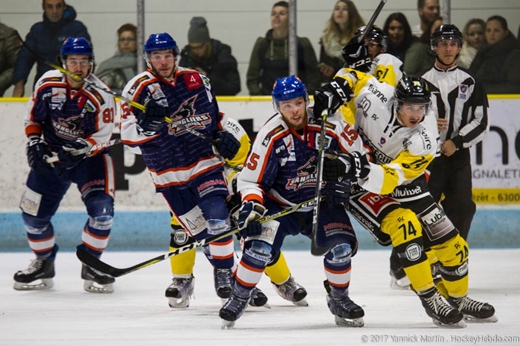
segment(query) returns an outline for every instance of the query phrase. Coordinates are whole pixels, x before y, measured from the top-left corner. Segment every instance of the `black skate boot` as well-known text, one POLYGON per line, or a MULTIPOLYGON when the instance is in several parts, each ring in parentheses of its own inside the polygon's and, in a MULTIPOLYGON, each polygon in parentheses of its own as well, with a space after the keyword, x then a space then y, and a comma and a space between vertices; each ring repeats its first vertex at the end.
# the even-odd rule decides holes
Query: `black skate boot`
POLYGON ((495 315, 495 310, 493 306, 487 303, 480 302, 472 299, 466 296, 462 298, 454 298, 452 297, 448 298, 448 302, 454 307, 458 309, 464 316, 464 319, 469 322, 493 323, 498 321, 498 319, 495 315))
POLYGON ((189 308, 190 298, 193 294, 194 290, 194 284, 195 280, 193 274, 188 278, 173 277, 172 284, 165 290, 165 295, 168 299, 169 306, 172 308, 189 308))
POLYGON ((32 260, 28 268, 24 270, 17 271, 14 275, 14 283, 13 288, 16 290, 41 290, 53 288, 53 281, 52 279, 55 275, 54 262, 56 254, 59 248, 55 245, 51 254, 47 259, 37 259, 32 260))
POLYGON ((115 282, 115 278, 109 275, 105 274, 83 264, 82 268, 81 277, 84 281, 84 290, 88 292, 95 293, 111 293, 114 291, 113 284, 115 282))
POLYGON ((335 322, 337 326, 360 327, 364 327, 364 322, 363 318, 364 314, 364 310, 350 299, 348 295, 348 290, 344 289, 344 290, 330 286, 326 280, 324 284, 328 294, 326 297, 328 308, 335 317, 335 322))
POLYGON ((418 294, 424 308, 428 316, 432 318, 434 324, 438 326, 447 327, 452 327, 465 328, 466 324, 463 320, 463 315, 456 308, 452 307, 438 291, 434 286, 432 288, 418 294))
POLYGON ((231 295, 232 290, 232 286, 234 282, 234 280, 231 269, 220 269, 214 268, 214 279, 215 289, 218 296, 222 299, 228 299, 231 295))
POLYGON ((268 298, 259 288, 255 287, 251 292, 251 298, 249 301, 249 305, 255 307, 261 307, 270 308, 269 304, 267 304, 268 300, 268 298))
POLYGON ((250 298, 240 298, 232 294, 231 296, 225 303, 219 312, 219 316, 222 320, 222 329, 226 329, 233 328, 236 320, 240 318, 247 307, 250 298))
POLYGON ((292 303, 297 306, 308 306, 307 300, 303 299, 307 296, 307 292, 304 287, 297 283, 291 275, 288 280, 283 283, 278 285, 272 282, 273 286, 280 297, 292 303))

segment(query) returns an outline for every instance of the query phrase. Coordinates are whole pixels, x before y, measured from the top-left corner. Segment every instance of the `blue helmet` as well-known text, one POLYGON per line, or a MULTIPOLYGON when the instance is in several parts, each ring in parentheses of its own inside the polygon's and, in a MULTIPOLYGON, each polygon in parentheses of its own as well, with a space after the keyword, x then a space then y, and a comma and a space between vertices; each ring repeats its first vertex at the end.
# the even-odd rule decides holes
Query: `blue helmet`
POLYGON ((60 52, 62 57, 70 55, 86 55, 92 58, 93 56, 93 49, 91 45, 88 40, 82 37, 68 37, 63 43, 60 52))
POLYGON ((304 83, 295 75, 290 76, 276 79, 273 87, 272 96, 275 108, 279 101, 284 101, 294 99, 300 97, 304 97, 305 101, 308 101, 308 97, 306 87, 304 83))
POLYGON ((179 49, 175 40, 167 33, 158 33, 156 34, 151 34, 147 40, 144 46, 144 51, 148 54, 153 51, 162 50, 167 50, 172 49, 176 57, 179 53, 179 49))

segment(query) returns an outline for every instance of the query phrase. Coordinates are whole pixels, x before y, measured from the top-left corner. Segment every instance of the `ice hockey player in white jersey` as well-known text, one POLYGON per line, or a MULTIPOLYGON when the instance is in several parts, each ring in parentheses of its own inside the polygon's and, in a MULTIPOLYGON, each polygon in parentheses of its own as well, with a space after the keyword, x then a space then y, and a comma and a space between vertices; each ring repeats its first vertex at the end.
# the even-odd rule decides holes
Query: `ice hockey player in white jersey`
MULTIPOLYGON (((365 155, 357 153, 330 155, 335 160, 327 160, 324 169, 326 179, 332 181, 348 178, 354 179, 348 209, 376 238, 383 245, 392 244, 397 250, 400 260, 414 290, 418 295, 428 315, 439 325, 464 326, 463 317, 480 321, 496 321, 493 307, 489 304, 476 301, 467 297, 468 287, 468 245, 430 195, 424 174, 426 168, 437 152, 436 134, 431 131, 436 125, 424 125, 429 121, 436 121, 430 109, 431 95, 425 80, 404 76, 395 89, 386 83, 380 83, 372 76, 353 69, 344 68, 338 72, 333 81, 316 92, 314 112, 317 117, 327 106, 335 110, 348 102, 346 95, 354 94, 355 127, 364 141, 372 150, 370 163, 365 155), (424 251, 424 245, 434 250, 442 265, 442 278, 447 297, 441 296, 433 282, 429 264, 424 251)), ((361 57, 351 53, 359 51, 357 40, 353 39, 344 49, 346 62, 361 57)), ((351 62, 359 66, 370 62, 365 59, 367 47, 363 45, 360 50, 365 51, 361 60, 351 62)))

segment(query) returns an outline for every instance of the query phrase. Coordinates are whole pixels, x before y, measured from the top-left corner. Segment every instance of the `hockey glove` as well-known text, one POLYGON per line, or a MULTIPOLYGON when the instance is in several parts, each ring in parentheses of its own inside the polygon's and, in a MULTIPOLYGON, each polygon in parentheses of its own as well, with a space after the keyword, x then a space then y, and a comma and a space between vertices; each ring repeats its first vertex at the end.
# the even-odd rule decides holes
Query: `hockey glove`
POLYGON ((33 137, 28 141, 26 148, 26 152, 29 166, 35 171, 39 173, 46 173, 52 171, 53 166, 46 161, 46 158, 54 156, 50 148, 46 142, 42 139, 38 137, 33 137))
POLYGON ((146 104, 146 110, 138 115, 137 120, 137 124, 143 134, 150 136, 161 130, 167 123, 166 118, 168 116, 171 114, 168 107, 158 104, 156 100, 152 99, 146 104))
POLYGON ((88 155, 89 152, 92 145, 85 140, 79 137, 75 142, 71 142, 66 144, 62 146, 62 149, 58 152, 58 156, 62 166, 68 169, 75 166, 88 155))
POLYGON ((339 182, 327 182, 324 189, 324 195, 325 193, 328 208, 331 209, 338 205, 345 203, 348 203, 350 195, 350 180, 339 182))
POLYGON ((239 211, 238 224, 238 228, 241 230, 240 233, 242 237, 257 236, 261 234, 262 230, 262 226, 257 220, 265 214, 266 210, 264 206, 259 203, 252 201, 243 203, 239 211))
POLYGON ((322 112, 327 109, 332 113, 335 113, 339 107, 347 102, 354 97, 354 95, 346 79, 337 76, 333 81, 316 90, 314 96, 314 103, 313 114, 315 119, 322 119, 322 112))
POLYGON ((231 159, 235 156, 238 151, 240 147, 240 142, 230 133, 226 131, 222 131, 218 133, 216 141, 217 141, 216 147, 220 155, 226 159, 231 159))
POLYGON ((324 180, 334 182, 341 181, 345 179, 365 179, 368 175, 370 171, 370 165, 365 155, 360 154, 359 152, 347 153, 327 152, 324 162, 323 172, 324 180))

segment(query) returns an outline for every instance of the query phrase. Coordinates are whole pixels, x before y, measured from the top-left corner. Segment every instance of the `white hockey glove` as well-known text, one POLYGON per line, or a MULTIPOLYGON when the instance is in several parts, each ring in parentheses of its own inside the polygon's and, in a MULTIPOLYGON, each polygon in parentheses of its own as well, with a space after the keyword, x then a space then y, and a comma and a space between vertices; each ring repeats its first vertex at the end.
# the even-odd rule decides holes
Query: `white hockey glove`
POLYGON ((252 201, 243 203, 239 211, 238 224, 238 228, 241 230, 240 233, 242 237, 256 236, 261 234, 262 230, 262 226, 257 220, 263 216, 266 212, 265 208, 262 204, 252 201))

